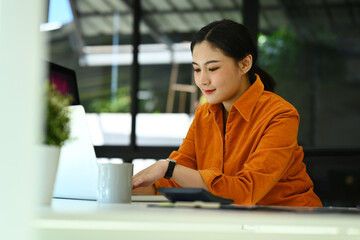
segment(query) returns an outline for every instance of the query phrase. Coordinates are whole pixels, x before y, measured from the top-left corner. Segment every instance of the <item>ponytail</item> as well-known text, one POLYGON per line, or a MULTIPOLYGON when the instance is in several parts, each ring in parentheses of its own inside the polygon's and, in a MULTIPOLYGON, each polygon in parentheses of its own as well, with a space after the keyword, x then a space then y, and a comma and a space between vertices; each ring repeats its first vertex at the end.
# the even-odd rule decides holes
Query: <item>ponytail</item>
POLYGON ((256 78, 255 73, 258 74, 264 86, 264 90, 271 91, 269 92, 274 92, 276 85, 276 83, 272 76, 267 72, 258 66, 256 65, 252 67, 248 73, 249 76, 249 80, 251 85, 255 82, 256 78))

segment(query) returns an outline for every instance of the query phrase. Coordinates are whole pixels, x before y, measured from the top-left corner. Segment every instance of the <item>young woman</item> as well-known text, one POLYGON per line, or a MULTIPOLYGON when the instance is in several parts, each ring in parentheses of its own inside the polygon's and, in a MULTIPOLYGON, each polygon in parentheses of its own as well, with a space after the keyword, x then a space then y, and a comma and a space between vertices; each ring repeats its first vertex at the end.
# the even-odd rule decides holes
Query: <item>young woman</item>
POLYGON ((314 207, 322 206, 321 201, 313 191, 313 184, 306 171, 306 167, 303 161, 303 149, 297 143, 299 116, 297 110, 289 103, 277 95, 273 93, 275 83, 271 76, 256 66, 257 50, 247 29, 242 25, 229 20, 224 20, 211 23, 203 28, 195 35, 191 45, 195 82, 207 99, 207 103, 198 108, 187 135, 178 151, 174 151, 166 161, 159 161, 133 176, 133 192, 155 194, 158 187, 190 187, 203 188, 218 196, 233 199, 235 204, 254 205, 305 206, 314 207))

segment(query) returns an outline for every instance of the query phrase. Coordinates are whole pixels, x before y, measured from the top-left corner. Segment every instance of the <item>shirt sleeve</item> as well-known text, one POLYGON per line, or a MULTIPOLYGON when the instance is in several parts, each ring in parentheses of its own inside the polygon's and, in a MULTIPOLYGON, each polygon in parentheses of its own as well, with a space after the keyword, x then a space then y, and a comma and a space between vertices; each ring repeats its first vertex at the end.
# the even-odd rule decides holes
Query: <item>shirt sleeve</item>
POLYGON ((255 204, 265 196, 276 184, 292 163, 293 153, 298 146, 297 141, 299 118, 296 110, 293 109, 279 114, 273 118, 269 123, 264 126, 263 130, 258 133, 260 137, 256 148, 250 155, 245 163, 243 168, 234 176, 230 176, 224 175, 220 169, 215 168, 199 170, 202 177, 211 193, 227 198, 233 199, 235 203, 242 204, 255 204))
MULTIPOLYGON (((170 155, 169 158, 177 161, 177 164, 179 164, 192 169, 197 169, 196 159, 195 144, 194 140, 195 128, 195 122, 194 119, 190 127, 186 136, 183 140, 183 142, 177 151, 173 151, 170 155)), ((170 180, 164 178, 160 178, 155 184, 156 189, 162 187, 182 187, 174 181, 170 179, 170 180)))

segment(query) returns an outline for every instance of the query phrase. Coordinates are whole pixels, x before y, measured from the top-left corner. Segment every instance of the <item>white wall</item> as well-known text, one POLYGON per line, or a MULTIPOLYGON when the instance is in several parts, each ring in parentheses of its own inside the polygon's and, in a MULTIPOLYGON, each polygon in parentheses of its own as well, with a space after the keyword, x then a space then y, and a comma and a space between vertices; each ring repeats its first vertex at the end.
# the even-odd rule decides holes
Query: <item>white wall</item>
POLYGON ((40 116, 40 82, 42 78, 41 57, 45 52, 45 45, 41 43, 39 30, 40 22, 45 13, 45 0, 39 0, 0 0, 0 155, 0 239, 14 239, 18 240, 34 238, 30 226, 33 213, 33 176, 35 153, 34 144, 39 141, 40 126, 39 122, 40 116))

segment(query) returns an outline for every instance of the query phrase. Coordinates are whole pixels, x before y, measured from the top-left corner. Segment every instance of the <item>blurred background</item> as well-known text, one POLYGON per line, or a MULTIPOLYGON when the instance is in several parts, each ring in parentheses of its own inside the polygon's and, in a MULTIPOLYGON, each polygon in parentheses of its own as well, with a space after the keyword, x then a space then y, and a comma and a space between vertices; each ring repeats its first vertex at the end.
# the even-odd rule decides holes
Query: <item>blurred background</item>
POLYGON ((165 158, 180 145, 192 120, 194 112, 202 102, 200 93, 194 84, 192 75, 191 54, 189 48, 193 34, 205 25, 215 20, 232 19, 248 27, 257 43, 259 52, 258 65, 271 73, 277 82, 276 93, 294 105, 300 113, 299 143, 305 150, 305 162, 315 185, 315 191, 327 206, 356 206, 360 204, 360 15, 360 0, 213 0, 49 0, 47 11, 48 19, 41 26, 49 47, 48 61, 76 70, 81 103, 85 108, 92 138, 98 158, 120 159, 127 162, 142 161, 147 165, 161 158, 165 158))

